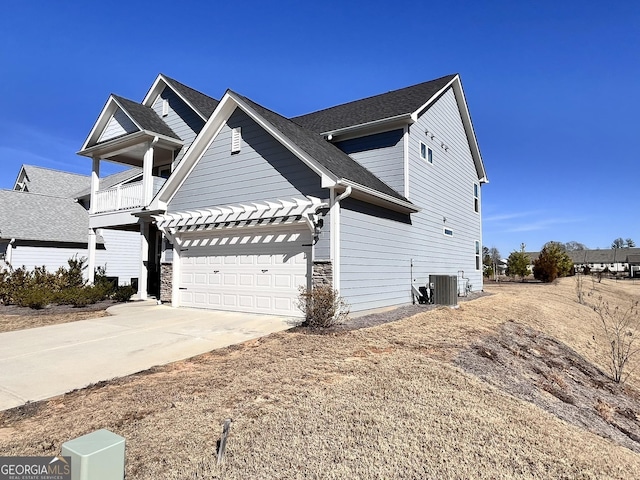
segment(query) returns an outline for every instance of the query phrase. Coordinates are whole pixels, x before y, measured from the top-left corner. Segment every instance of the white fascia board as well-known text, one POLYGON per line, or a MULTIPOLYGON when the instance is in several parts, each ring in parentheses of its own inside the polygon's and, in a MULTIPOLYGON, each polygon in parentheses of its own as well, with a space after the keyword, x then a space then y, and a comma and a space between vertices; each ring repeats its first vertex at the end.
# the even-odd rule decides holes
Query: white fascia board
MULTIPOLYGON (((108 153, 109 158, 110 157, 118 154, 132 146, 134 144, 141 143, 137 140, 147 135, 142 130, 137 132, 113 139, 76 152, 79 155, 90 157, 96 155, 100 156, 101 153, 108 153)), ((107 159, 108 157, 103 157, 107 159)))
POLYGON ((169 88, 202 119, 206 122, 208 119, 196 108, 178 91, 170 83, 162 74, 159 74, 151 88, 143 100, 142 104, 151 107, 164 88, 165 87, 169 88))
POLYGON ((478 176, 480 183, 488 183, 486 172, 473 126, 461 82, 457 74, 455 78, 456 82, 453 84, 455 96, 458 104, 459 111, 461 112, 463 124, 466 132, 472 155, 476 164, 476 168, 478 172, 478 176))
POLYGON ((102 131, 106 125, 108 121, 115 112, 118 107, 117 103, 115 103, 115 100, 112 95, 110 95, 103 108, 98 118, 85 141, 82 146, 80 150, 81 152, 87 149, 87 146, 94 141, 99 137, 98 130, 102 131))
POLYGON ((416 213, 422 210, 421 208, 410 202, 405 201, 383 193, 369 187, 364 186, 352 181, 344 179, 339 179, 338 184, 346 187, 351 186, 354 191, 360 192, 369 197, 380 199, 385 205, 388 205, 390 209, 397 210, 404 212, 416 213))
POLYGON ((457 75, 449 81, 446 85, 439 90, 422 105, 411 114, 414 123, 424 111, 427 108, 432 104, 453 84, 457 81, 459 84, 459 75, 457 75))
POLYGON ((186 153, 176 169, 163 186, 149 206, 149 210, 166 210, 168 204, 212 143, 236 108, 240 108, 270 134, 299 158, 321 177, 323 186, 335 185, 337 180, 333 174, 320 166, 310 157, 296 146, 231 91, 227 91, 224 95, 213 113, 186 153))
POLYGON ((233 112, 237 106, 236 102, 225 93, 215 110, 193 142, 176 168, 152 201, 148 208, 150 210, 166 210, 168 204, 184 182, 203 155, 217 136, 227 120, 233 112))
POLYGON ((15 190, 18 184, 23 173, 24 173, 25 177, 26 177, 25 165, 23 164, 20 169, 16 178, 16 180, 14 183, 13 190, 15 190))
POLYGON ((246 113, 257 123, 284 146, 307 165, 311 169, 321 177, 323 184, 335 184, 337 180, 334 174, 324 167, 318 164, 314 159, 301 149, 293 142, 268 122, 261 116, 231 92, 229 92, 230 95, 242 110, 246 113))
POLYGON ((153 132, 146 130, 136 132, 101 143, 75 153, 92 158, 95 154, 106 160, 114 156, 121 154, 133 146, 137 145, 146 140, 152 141, 157 138, 159 146, 172 148, 176 147, 180 147, 184 145, 184 141, 169 137, 153 132))
POLYGON ((372 130, 379 132, 383 132, 391 126, 398 123, 398 127, 414 123, 412 114, 402 114, 395 116, 377 120, 365 123, 328 131, 322 132, 321 135, 328 137, 334 137, 341 136, 340 140, 345 140, 349 138, 361 136, 363 131, 372 130))
POLYGON ((417 121, 418 117, 432 104, 439 99, 442 94, 449 88, 453 87, 454 93, 465 131, 477 172, 480 183, 488 183, 486 173, 474 130, 472 124, 470 115, 459 75, 455 75, 455 77, 436 93, 424 104, 411 114, 413 120, 417 121))

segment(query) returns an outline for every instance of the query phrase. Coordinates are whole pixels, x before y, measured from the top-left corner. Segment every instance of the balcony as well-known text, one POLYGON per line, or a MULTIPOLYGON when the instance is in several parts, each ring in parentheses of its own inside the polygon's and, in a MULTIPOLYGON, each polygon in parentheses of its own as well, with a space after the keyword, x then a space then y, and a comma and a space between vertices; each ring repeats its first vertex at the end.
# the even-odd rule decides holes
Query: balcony
MULTIPOLYGON (((115 212, 125 210, 141 209, 146 206, 143 201, 143 181, 138 181, 99 191, 95 193, 93 213, 98 214, 98 213, 115 212)), ((153 177, 153 196, 155 196, 166 180, 160 177, 153 177)))

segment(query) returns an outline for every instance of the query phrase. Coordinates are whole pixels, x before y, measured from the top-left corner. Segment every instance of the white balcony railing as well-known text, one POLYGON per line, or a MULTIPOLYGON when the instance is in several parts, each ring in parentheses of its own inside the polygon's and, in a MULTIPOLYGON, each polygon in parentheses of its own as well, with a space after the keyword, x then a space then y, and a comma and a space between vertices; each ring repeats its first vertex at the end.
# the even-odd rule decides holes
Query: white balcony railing
MULTIPOLYGON (((130 209, 140 208, 145 207, 143 200, 143 182, 139 181, 96 192, 94 213, 99 213, 130 209)), ((153 196, 157 193, 163 185, 166 180, 160 177, 153 177, 153 196)))
POLYGON ((143 207, 143 186, 142 182, 136 182, 125 185, 120 185, 116 187, 97 192, 95 198, 95 213, 121 210, 143 207))

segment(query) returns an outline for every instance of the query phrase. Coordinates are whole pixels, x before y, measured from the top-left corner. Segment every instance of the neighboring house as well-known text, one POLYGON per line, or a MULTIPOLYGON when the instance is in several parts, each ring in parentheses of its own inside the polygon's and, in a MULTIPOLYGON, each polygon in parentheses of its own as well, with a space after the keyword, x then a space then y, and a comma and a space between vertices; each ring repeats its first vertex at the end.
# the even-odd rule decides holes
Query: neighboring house
MULTIPOLYGON (((640 255, 640 248, 621 248, 617 249, 591 249, 568 251, 567 253, 572 260, 576 271, 581 272, 587 267, 593 273, 601 272, 606 269, 612 273, 629 273, 634 270, 632 268, 636 256, 640 255)), ((533 264, 541 252, 527 252, 532 264, 531 269, 533 273, 533 264)))
POLYGON ((432 274, 445 274, 464 278, 470 290, 482 290, 481 189, 487 178, 458 74, 288 119, 230 90, 218 101, 161 74, 140 104, 111 94, 78 154, 93 158, 89 241, 90 263, 95 264, 96 229, 138 228, 141 238, 139 297, 155 294, 173 305, 299 316, 296 304, 299 288, 329 282, 358 311, 410 303, 413 284, 424 285, 432 274), (143 169, 142 181, 131 183, 121 195, 131 200, 126 206, 115 202, 116 192, 99 184, 100 161, 105 160, 143 169))
MULTIPOLYGON (((79 192, 88 189, 91 179, 87 176, 23 164, 12 190, 0 190, 0 257, 3 267, 19 268, 23 266, 29 269, 44 265, 50 272, 68 266, 68 260, 72 257, 88 257, 87 235, 89 222, 87 208, 89 197, 80 198, 79 192)), ((127 284, 138 275, 139 263, 139 239, 136 233, 111 231, 105 232, 99 231, 96 238, 96 265, 106 266, 108 276, 118 278, 120 284, 127 284)), ((122 173, 102 179, 108 182, 122 173)))

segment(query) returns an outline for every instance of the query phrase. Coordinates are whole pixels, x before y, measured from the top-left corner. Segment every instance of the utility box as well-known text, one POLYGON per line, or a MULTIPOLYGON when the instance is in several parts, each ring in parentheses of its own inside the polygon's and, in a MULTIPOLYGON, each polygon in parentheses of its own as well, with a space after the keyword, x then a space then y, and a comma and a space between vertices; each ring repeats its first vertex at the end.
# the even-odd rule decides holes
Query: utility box
POLYGON ((457 306, 458 289, 457 288, 457 276, 445 275, 429 275, 429 282, 432 289, 432 303, 439 305, 453 306, 457 306))
POLYGON ((105 429, 102 429, 66 442, 62 446, 62 456, 71 456, 71 480, 124 480, 125 450, 125 439, 118 435, 105 429))

